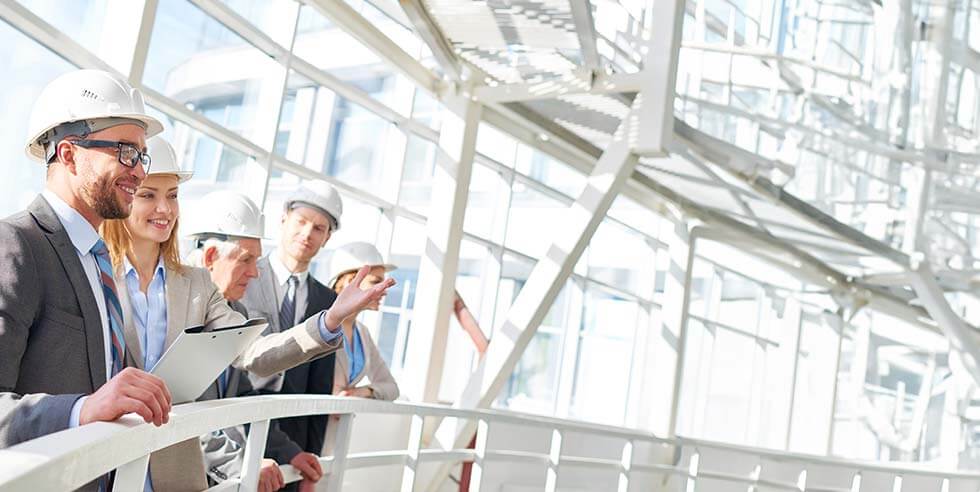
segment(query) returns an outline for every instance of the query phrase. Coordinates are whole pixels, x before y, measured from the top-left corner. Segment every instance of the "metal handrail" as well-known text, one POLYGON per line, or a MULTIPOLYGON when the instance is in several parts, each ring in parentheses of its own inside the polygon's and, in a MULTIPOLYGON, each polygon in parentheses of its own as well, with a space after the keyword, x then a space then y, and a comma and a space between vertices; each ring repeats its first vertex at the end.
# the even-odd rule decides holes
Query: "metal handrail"
MULTIPOLYGON (((741 446, 682 437, 667 439, 639 430, 496 410, 464 410, 444 406, 313 395, 267 395, 175 405, 168 424, 157 428, 132 414, 110 423, 100 422, 44 436, 0 451, 0 492, 28 490, 38 491, 75 489, 116 468, 116 488, 125 490, 141 488, 150 453, 212 431, 246 423, 251 424, 242 477, 224 482, 211 490, 255 490, 270 419, 321 414, 339 415, 335 456, 320 458, 330 490, 340 490, 345 469, 404 464, 402 490, 417 490, 417 467, 420 462, 473 462, 476 470, 488 461, 512 461, 541 466, 556 474, 559 461, 562 468, 594 469, 602 473, 619 471, 621 481, 628 480, 631 472, 654 473, 696 481, 698 477, 729 480, 741 483, 766 483, 759 477, 724 473, 682 462, 682 456, 698 455, 709 449, 740 453, 760 462, 764 459, 810 466, 838 467, 849 472, 856 470, 980 481, 980 474, 938 471, 914 465, 895 466, 741 446), (356 414, 411 415, 412 426, 405 449, 348 454, 351 417, 356 414), (625 451, 622 457, 587 457, 570 455, 561 451, 561 435, 586 434, 624 440, 624 450, 641 441, 673 449, 669 463, 634 462, 625 451), (421 449, 422 427, 425 416, 476 420, 480 423, 476 449, 421 449), (496 424, 531 426, 553 431, 552 453, 487 449, 487 435, 496 424)), ((300 476, 289 465, 282 467, 287 482, 298 480, 300 476)), ((479 472, 469 490, 479 490, 479 472)))

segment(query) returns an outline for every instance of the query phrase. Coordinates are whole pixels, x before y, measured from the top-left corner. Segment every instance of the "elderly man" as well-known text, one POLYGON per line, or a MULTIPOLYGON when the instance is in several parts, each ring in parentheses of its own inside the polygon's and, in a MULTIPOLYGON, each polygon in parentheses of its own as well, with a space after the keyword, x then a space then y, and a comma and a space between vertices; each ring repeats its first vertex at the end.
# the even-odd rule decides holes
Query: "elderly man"
MULTIPOLYGON (((190 263, 202 266, 210 272, 212 280, 233 308, 244 315, 247 311, 239 302, 252 280, 260 275, 256 264, 261 252, 261 239, 263 235, 263 217, 257 206, 243 195, 232 192, 215 192, 202 199, 205 220, 192 235, 197 240, 197 248, 187 257, 190 263)), ((380 288, 361 292, 310 312, 295 327, 268 333, 259 339, 280 339, 289 333, 306 334, 317 344, 329 344, 336 350, 340 340, 339 323, 358 307, 380 297, 393 281, 380 288)), ((270 453, 293 465, 303 474, 305 485, 309 485, 323 476, 317 456, 301 449, 293 443, 278 441, 273 434, 269 447, 270 453)), ((212 396, 236 395, 249 388, 247 380, 234 368, 230 368, 208 393, 212 396)), ((270 365, 257 366, 259 375, 267 376, 270 365)), ((206 445, 211 452, 221 447, 211 443, 206 445)), ((291 365, 313 361, 316 357, 310 357, 291 365)), ((315 352, 319 358, 330 351, 315 352)), ((257 316, 264 316, 268 313, 248 313, 257 316)), ((212 467, 221 469, 220 463, 212 467)))
MULTIPOLYGON (((309 273, 310 264, 339 226, 342 213, 342 200, 336 189, 324 180, 305 181, 286 197, 280 219, 281 226, 277 249, 257 262, 259 278, 249 283, 242 302, 252 316, 265 317, 270 323, 268 330, 272 333, 280 332, 321 310, 329 309, 338 296, 309 273)), ((320 415, 288 418, 277 421, 280 427, 291 439, 286 448, 270 446, 265 455, 281 463, 291 463, 299 469, 305 477, 318 469, 316 456, 322 452, 328 417, 320 415)), ((270 378, 261 378, 251 373, 249 377, 255 389, 286 394, 331 394, 333 385, 335 354, 330 355, 301 365, 270 378)))
MULTIPOLYGON (((96 231, 104 219, 128 217, 135 192, 150 163, 144 139, 163 130, 159 121, 146 114, 141 94, 123 79, 102 71, 82 70, 60 76, 43 89, 32 110, 27 141, 28 156, 47 165, 45 190, 26 210, 0 222, 0 448, 89 422, 114 420, 131 411, 157 426, 167 423, 172 398, 162 380, 140 370, 124 367, 126 347, 122 331, 123 322, 107 249, 96 231)), ((107 476, 83 487, 91 491, 108 483, 107 476)))

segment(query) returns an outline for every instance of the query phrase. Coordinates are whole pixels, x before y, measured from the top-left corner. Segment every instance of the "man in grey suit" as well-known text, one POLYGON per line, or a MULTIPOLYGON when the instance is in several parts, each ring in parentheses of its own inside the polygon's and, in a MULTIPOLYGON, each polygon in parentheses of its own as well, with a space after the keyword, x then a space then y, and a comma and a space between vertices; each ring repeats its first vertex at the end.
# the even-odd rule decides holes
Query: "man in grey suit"
POLYGON ((145 151, 145 138, 163 131, 160 122, 145 113, 142 96, 124 80, 104 71, 84 70, 64 74, 46 87, 35 103, 29 124, 28 155, 48 165, 45 190, 27 209, 0 222, 0 447, 5 447, 85 423, 112 420, 132 411, 158 426, 167 422, 171 404, 170 395, 161 379, 134 368, 123 368, 124 341, 115 329, 119 324, 114 282, 104 276, 103 259, 109 260, 96 230, 104 219, 128 217, 135 190, 144 177, 150 160, 145 151))
MULTIPOLYGON (((241 302, 252 316, 263 317, 270 321, 268 331, 274 333, 282 331, 319 311, 329 309, 338 296, 309 273, 309 265, 339 226, 342 213, 342 200, 336 189, 324 180, 314 180, 305 182, 288 196, 284 202, 278 248, 257 262, 258 278, 249 283, 241 302)), ((320 469, 315 457, 322 452, 328 419, 325 414, 282 419, 275 421, 290 439, 285 446, 270 446, 265 455, 282 464, 289 463, 303 472, 304 477, 314 474, 320 469)), ((249 373, 249 378, 256 389, 287 394, 332 394, 335 354, 331 355, 302 364, 270 378, 261 378, 249 373)))

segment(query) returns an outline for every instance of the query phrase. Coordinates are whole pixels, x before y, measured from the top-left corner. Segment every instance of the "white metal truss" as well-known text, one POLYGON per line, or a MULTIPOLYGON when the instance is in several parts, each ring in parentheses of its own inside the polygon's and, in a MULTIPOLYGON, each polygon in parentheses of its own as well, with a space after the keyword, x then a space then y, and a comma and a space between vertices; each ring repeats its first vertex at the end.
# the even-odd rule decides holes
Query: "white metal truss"
MULTIPOLYGON (((483 358, 469 379, 463 392, 454 403, 455 408, 487 408, 503 387, 565 283, 609 208, 630 175, 637 161, 631 149, 635 143, 637 118, 632 116, 625 118, 612 144, 602 155, 588 179, 585 189, 566 213, 566 220, 557 228, 555 237, 545 255, 539 259, 510 308, 503 324, 495 333, 483 358)), ((469 442, 476 427, 476 422, 459 423, 454 421, 443 421, 435 437, 446 445, 469 442)), ((429 488, 433 489, 446 476, 444 471, 429 488)))
POLYGON ((451 309, 453 303, 465 214, 475 153, 476 138, 481 111, 481 106, 467 98, 456 98, 454 106, 463 117, 446 114, 441 128, 438 154, 432 181, 431 207, 427 215, 425 248, 422 252, 417 290, 428 295, 418 296, 414 307, 413 326, 405 359, 405 370, 425 377, 415 379, 418 387, 406 386, 404 393, 414 401, 437 402, 444 365, 451 309))

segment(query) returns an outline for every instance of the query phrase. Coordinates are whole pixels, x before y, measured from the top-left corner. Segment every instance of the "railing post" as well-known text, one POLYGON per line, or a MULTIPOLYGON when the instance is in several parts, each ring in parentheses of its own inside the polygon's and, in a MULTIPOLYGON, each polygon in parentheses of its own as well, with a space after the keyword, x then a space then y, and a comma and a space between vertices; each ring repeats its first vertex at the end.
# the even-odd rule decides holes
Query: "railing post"
POLYGON ((351 425, 354 414, 347 414, 339 415, 339 420, 330 423, 336 425, 337 429, 333 450, 334 454, 330 472, 327 478, 327 490, 331 492, 339 492, 342 490, 344 474, 349 451, 349 446, 351 434, 351 425))
POLYGON ((562 449, 563 431, 555 428, 553 431, 549 456, 549 462, 546 479, 545 492, 555 492, 557 488, 558 476, 562 449))
POLYGON ((475 446, 475 457, 471 469, 470 479, 468 492, 480 492, 482 485, 487 447, 489 436, 489 430, 490 424, 488 420, 484 419, 480 419, 478 423, 475 446))
POLYGON ((634 442, 631 438, 624 443, 621 458, 621 466, 618 485, 618 492, 628 492, 632 466, 634 442))
POLYGON ((413 415, 407 445, 407 456, 404 466, 400 492, 410 492, 414 490, 418 471, 422 437, 424 426, 424 417, 420 415, 413 415))
POLYGON ((143 490, 148 467, 150 455, 148 454, 117 468, 113 484, 113 488, 120 491, 135 490, 143 490))
POLYGON ((239 490, 243 492, 254 492, 258 490, 258 484, 261 464, 263 457, 270 424, 269 419, 251 423, 247 438, 240 486, 239 490))

